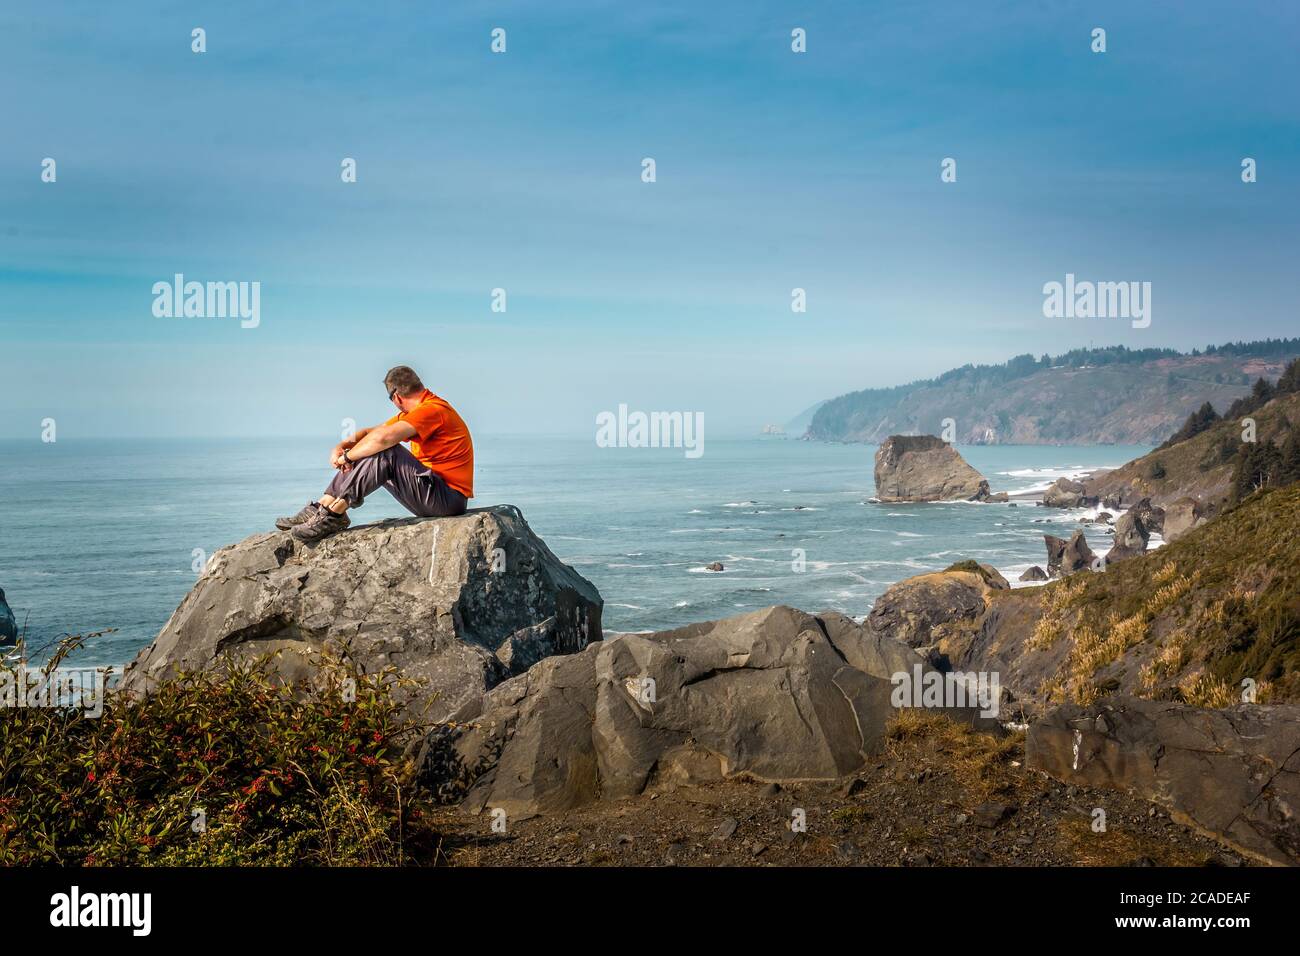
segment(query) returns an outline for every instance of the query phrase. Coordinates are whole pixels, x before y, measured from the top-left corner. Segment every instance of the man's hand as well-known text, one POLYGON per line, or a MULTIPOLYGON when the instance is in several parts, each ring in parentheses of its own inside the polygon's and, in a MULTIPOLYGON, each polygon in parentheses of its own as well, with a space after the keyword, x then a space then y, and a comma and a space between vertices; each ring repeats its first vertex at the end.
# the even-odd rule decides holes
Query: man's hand
POLYGON ((360 459, 374 455, 402 441, 407 441, 417 436, 415 428, 406 421, 385 425, 376 426, 358 431, 352 440, 342 442, 333 449, 330 458, 332 466, 341 471, 346 472, 360 459), (344 460, 343 455, 346 450, 351 461, 344 460))
POLYGON ((331 466, 343 470, 348 470, 344 467, 347 463, 342 457, 345 451, 349 450, 357 444, 358 438, 354 438, 345 440, 336 445, 332 450, 330 454, 330 460, 331 466))

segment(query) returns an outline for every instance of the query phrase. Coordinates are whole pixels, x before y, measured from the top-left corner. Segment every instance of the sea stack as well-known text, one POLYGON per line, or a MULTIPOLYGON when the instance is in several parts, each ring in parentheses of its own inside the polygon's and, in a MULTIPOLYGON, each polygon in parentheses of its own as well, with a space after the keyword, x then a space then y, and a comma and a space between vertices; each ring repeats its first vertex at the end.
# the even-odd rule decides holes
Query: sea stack
POLYGON ((990 497, 988 483, 979 472, 970 466, 951 445, 932 435, 908 436, 894 435, 882 442, 876 454, 874 474, 877 499, 883 502, 913 502, 963 500, 985 501, 990 497))

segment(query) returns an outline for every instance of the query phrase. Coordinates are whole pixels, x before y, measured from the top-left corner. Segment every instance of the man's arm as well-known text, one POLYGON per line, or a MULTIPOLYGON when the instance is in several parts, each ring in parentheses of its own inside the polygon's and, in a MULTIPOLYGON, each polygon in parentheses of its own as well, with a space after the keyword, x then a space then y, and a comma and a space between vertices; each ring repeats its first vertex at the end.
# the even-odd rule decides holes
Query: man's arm
POLYGON ((417 437, 417 430, 408 421, 399 421, 391 424, 377 426, 360 430, 355 434, 353 443, 349 446, 340 445, 333 461, 335 467, 343 467, 347 465, 342 456, 345 450, 349 459, 356 460, 374 455, 401 442, 417 437))
POLYGON ((353 447, 377 426, 360 429, 354 432, 351 438, 345 439, 338 443, 332 450, 329 457, 331 465, 336 465, 344 451, 353 447))

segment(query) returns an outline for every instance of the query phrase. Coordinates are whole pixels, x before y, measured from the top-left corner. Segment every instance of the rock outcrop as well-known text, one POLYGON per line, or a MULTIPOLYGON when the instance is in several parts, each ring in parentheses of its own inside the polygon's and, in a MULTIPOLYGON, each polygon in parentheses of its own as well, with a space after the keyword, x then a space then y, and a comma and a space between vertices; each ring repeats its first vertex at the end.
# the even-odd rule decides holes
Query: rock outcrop
POLYGON ((1048 576, 1041 567, 1034 565, 1029 568, 1019 576, 1018 580, 1022 582, 1035 582, 1048 580, 1048 576))
MULTIPOLYGON (((1213 422, 1189 437, 1161 447, 1118 468, 1086 478, 1088 493, 1109 500, 1122 501, 1125 508, 1146 497, 1158 507, 1169 508, 1182 497, 1198 501, 1206 519, 1232 505, 1236 477, 1248 444, 1244 442, 1242 414, 1213 422)), ((1300 391, 1281 394, 1249 413, 1255 429, 1254 441, 1258 444, 1271 442, 1281 449, 1300 426, 1300 391)), ((1147 529, 1169 536, 1144 517, 1147 529)), ((1213 405, 1221 411, 1230 407, 1231 399, 1213 405)))
POLYGON ((1080 529, 1075 531, 1068 541, 1052 535, 1044 535, 1048 559, 1047 574, 1053 578, 1060 577, 1091 567, 1096 558, 1086 541, 1083 531, 1080 529))
POLYGON ((7 646, 16 643, 17 637, 17 625, 13 614, 6 600, 4 591, 0 588, 0 646, 7 646))
POLYGON ((1080 482, 1065 478, 1059 478, 1044 492, 1042 500, 1044 506, 1064 508, 1094 507, 1098 502, 1096 498, 1088 494, 1085 486, 1080 482))
POLYGON ((1030 726, 1027 743, 1027 764, 1069 784, 1126 790, 1170 809, 1176 816, 1250 854, 1275 863, 1300 863, 1300 707, 1244 704, 1221 710, 1199 709, 1182 704, 1117 697, 1086 707, 1066 704, 1030 726))
POLYGON ((601 639, 602 599, 593 585, 553 555, 512 505, 473 510, 460 517, 391 520, 353 528, 309 547, 285 533, 260 534, 220 550, 151 645, 140 653, 123 678, 122 690, 147 693, 157 681, 181 669, 209 669, 227 654, 242 658, 277 652, 275 670, 287 680, 313 677, 312 658, 327 649, 348 648, 349 655, 371 673, 393 664, 420 684, 408 697, 429 720, 446 719, 468 703, 476 704, 487 689, 552 654, 572 654, 601 639))
POLYGON ((882 442, 875 456, 874 478, 877 498, 883 502, 914 502, 960 500, 986 500, 990 495, 988 482, 949 445, 937 437, 928 435, 914 436, 894 435, 882 442))
POLYGON ((1148 533, 1162 534, 1166 511, 1162 508, 1155 506, 1149 498, 1144 497, 1134 503, 1128 511, 1140 520, 1144 528, 1148 533))
MULTIPOLYGON (((867 620, 884 636, 923 643, 923 633, 939 634, 945 665, 956 671, 999 673, 1001 686, 1015 697, 1018 707, 1087 699, 1114 693, 1168 700, 1218 701, 1232 698, 1243 677, 1269 682, 1269 702, 1300 705, 1300 670, 1279 622, 1293 620, 1295 595, 1300 593, 1300 567, 1295 560, 1294 529, 1300 526, 1299 484, 1258 495, 1142 559, 1122 561, 1097 574, 1086 572, 1039 587, 991 588, 983 595, 984 610, 969 590, 942 602, 908 601, 925 607, 924 619, 914 612, 887 614, 885 609, 867 620)), ((947 594, 928 582, 948 576, 925 574, 900 582, 887 592, 903 595, 920 586, 947 594)), ((1079 548, 1054 538, 1061 560, 1070 549, 1079 567, 1090 566, 1078 535, 1079 548)))
POLYGON ((1131 509, 1125 512, 1116 522, 1114 544, 1104 557, 1107 564, 1145 554, 1149 539, 1149 534, 1142 519, 1131 509))
POLYGON ((1164 518, 1163 536, 1168 543, 1175 540, 1193 528, 1203 524, 1206 519, 1201 503, 1196 499, 1189 497, 1183 497, 1172 502, 1165 511, 1164 518))
MULTIPOLYGON (((467 811, 503 810, 512 818, 566 810, 589 802, 739 776, 773 782, 835 779, 861 770, 882 743, 886 722, 893 713, 891 674, 929 672, 917 654, 899 643, 882 639, 840 614, 813 615, 778 606, 728 619, 650 635, 620 634, 573 655, 551 658, 484 695, 480 712, 444 742, 474 779, 463 802, 467 811)), ((954 716, 975 721, 975 708, 953 708, 954 716)))
POLYGON ((990 566, 967 561, 940 572, 918 575, 891 585, 876 601, 866 623, 872 632, 921 650, 928 658, 955 658, 961 655, 988 606, 990 592, 1008 590, 1010 586, 999 572, 990 566))

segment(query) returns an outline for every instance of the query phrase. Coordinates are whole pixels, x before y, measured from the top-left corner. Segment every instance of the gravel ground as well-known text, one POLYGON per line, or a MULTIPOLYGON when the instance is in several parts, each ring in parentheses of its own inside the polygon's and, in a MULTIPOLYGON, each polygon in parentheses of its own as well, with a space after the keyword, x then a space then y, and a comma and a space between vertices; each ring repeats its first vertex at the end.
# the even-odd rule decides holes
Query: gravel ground
POLYGON ((469 816, 448 806, 435 821, 443 837, 439 862, 457 866, 853 866, 1008 866, 1108 865, 1113 866, 1240 866, 1249 861, 1172 819, 1165 811, 1125 794, 1066 786, 1024 766, 1023 736, 1015 735, 999 740, 935 718, 920 718, 907 727, 895 726, 884 752, 859 775, 836 782, 781 786, 741 779, 600 803, 555 815, 506 821, 506 833, 493 833, 491 815, 469 816), (1105 812, 1105 832, 1094 829, 1097 808, 1105 812), (807 828, 801 832, 791 828, 800 811, 807 828))

